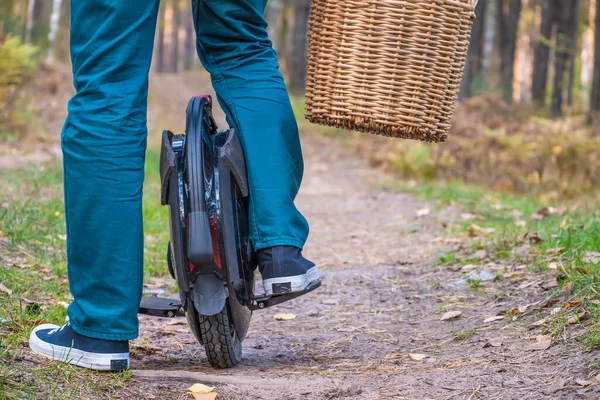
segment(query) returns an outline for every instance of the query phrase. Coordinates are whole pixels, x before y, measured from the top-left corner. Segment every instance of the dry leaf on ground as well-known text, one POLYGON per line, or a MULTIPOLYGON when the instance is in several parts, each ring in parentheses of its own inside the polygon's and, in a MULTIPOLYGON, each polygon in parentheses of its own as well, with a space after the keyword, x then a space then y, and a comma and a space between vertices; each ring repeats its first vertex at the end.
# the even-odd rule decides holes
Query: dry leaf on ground
POLYGON ((441 320, 442 321, 454 319, 460 317, 462 314, 462 312, 458 311, 449 311, 442 315, 441 320))
POLYGON ((426 357, 427 359, 427 355, 415 353, 410 353, 409 355, 408 353, 408 358, 412 360, 413 361, 423 361, 426 357))
POLYGON ((596 252, 588 251, 584 254, 583 261, 584 263, 597 264, 600 262, 600 252, 596 252))
POLYGON ((475 224, 473 224, 469 226, 468 230, 469 236, 473 237, 480 236, 485 236, 495 232, 497 230, 494 228, 483 228, 475 224))
POLYGON ((218 394, 216 392, 212 392, 201 394, 192 392, 191 394, 194 398, 196 400, 215 400, 218 394))
POLYGON ((490 339, 489 341, 484 344, 483 348, 495 347, 499 347, 502 346, 502 340, 500 339, 490 339))
POLYGON ((12 293, 12 290, 8 288, 4 285, 1 282, 0 284, 0 291, 5 293, 9 295, 13 294, 12 293))
POLYGON ((551 347, 552 341, 552 337, 549 335, 541 335, 535 337, 535 342, 531 343, 526 346, 526 350, 532 351, 539 350, 546 350, 551 347))
POLYGON ((194 398, 196 400, 212 400, 216 399, 217 393, 213 391, 216 388, 202 384, 195 384, 188 389, 190 393, 194 398))
POLYGON ((283 321, 295 319, 298 316, 294 314, 276 314, 274 317, 276 320, 283 321))
POLYGON ((214 391, 215 387, 209 386, 202 384, 197 383, 188 388, 189 391, 194 393, 203 394, 208 393, 214 391))
POLYGON ((427 206, 417 211, 416 215, 419 217, 425 216, 430 214, 431 211, 429 207, 427 206))
POLYGON ((486 318, 484 321, 484 323, 488 323, 496 321, 502 320, 506 317, 504 316, 494 316, 492 317, 486 318))

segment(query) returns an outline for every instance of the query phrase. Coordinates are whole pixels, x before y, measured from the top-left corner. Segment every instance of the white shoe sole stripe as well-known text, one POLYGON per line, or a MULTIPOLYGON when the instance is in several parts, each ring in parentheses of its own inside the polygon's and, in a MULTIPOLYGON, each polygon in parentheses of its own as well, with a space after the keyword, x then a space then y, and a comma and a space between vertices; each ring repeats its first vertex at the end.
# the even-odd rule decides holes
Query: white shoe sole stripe
POLYGON ((317 266, 315 266, 310 269, 304 274, 295 276, 274 278, 263 280, 264 289, 267 296, 271 296, 273 293, 272 284, 280 284, 291 283, 291 292, 296 292, 304 290, 310 283, 315 281, 320 278, 320 272, 317 266))

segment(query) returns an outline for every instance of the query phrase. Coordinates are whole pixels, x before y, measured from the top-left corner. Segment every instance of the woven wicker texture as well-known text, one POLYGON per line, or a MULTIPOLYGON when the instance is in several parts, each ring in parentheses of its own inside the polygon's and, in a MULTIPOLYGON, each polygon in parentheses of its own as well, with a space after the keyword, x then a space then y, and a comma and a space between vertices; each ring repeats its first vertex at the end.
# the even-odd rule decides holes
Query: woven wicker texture
POLYGON ((442 142, 447 138, 465 64, 474 12, 474 0, 312 0, 309 36, 309 53, 306 98, 306 118, 314 123, 388 136, 435 142, 442 142))

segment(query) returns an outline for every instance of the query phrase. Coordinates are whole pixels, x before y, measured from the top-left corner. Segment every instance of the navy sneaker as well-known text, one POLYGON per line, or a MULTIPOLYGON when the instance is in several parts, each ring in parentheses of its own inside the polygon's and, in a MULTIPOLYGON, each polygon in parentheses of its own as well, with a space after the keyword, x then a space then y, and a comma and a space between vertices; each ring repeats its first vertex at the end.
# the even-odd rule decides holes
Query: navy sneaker
POLYGON ((33 352, 53 360, 70 363, 78 366, 97 370, 116 371, 124 370, 129 368, 130 358, 128 341, 111 341, 92 338, 81 335, 73 331, 69 323, 62 326, 44 324, 35 328, 30 336, 29 345, 33 352))
POLYGON ((320 278, 320 273, 318 267, 313 263, 303 257, 300 249, 292 246, 278 246, 260 250, 257 255, 259 268, 263 279, 263 283, 266 295, 281 294, 303 291, 312 283, 317 282, 320 278))

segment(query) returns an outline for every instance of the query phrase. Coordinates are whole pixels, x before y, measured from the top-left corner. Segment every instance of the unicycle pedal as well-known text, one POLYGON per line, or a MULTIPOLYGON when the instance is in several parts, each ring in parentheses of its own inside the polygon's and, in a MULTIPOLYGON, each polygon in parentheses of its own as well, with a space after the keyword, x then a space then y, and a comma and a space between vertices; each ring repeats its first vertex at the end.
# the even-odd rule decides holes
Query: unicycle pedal
POLYGON ((162 298, 153 296, 149 297, 142 297, 139 308, 139 313, 142 314, 159 317, 169 317, 167 318, 181 317, 185 316, 182 304, 179 300, 167 298, 162 298))
POLYGON ((248 307, 252 310, 260 310, 292 300, 298 297, 302 296, 315 290, 321 286, 321 280, 317 280, 319 281, 312 282, 302 291, 295 292, 291 293, 281 294, 274 294, 269 296, 265 295, 254 295, 250 297, 250 301, 248 307))

